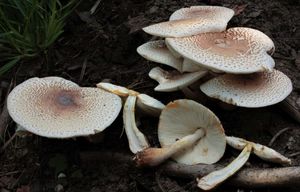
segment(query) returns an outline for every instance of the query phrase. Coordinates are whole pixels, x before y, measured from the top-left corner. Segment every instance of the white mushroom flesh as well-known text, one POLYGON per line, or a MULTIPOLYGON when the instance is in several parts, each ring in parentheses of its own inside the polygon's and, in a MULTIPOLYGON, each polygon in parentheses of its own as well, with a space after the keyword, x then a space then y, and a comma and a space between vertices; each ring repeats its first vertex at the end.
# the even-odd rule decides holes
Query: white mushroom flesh
POLYGON ((140 132, 136 125, 135 116, 135 110, 136 96, 128 96, 125 103, 123 110, 123 118, 125 131, 128 139, 130 149, 134 154, 144 149, 149 147, 149 146, 148 142, 143 133, 140 132))
POLYGON ((236 149, 241 150, 248 144, 251 144, 253 148, 253 153, 259 157, 260 158, 266 161, 282 164, 291 164, 291 160, 286 157, 282 155, 276 151, 268 147, 257 143, 251 142, 241 138, 231 136, 227 136, 226 139, 227 144, 236 149))
POLYGON ((201 178, 197 178, 197 186, 203 190, 210 190, 217 186, 233 175, 246 163, 249 158, 252 149, 252 145, 251 144, 247 144, 243 150, 237 158, 235 159, 228 165, 226 167, 216 171, 212 172, 205 176, 201 178))
POLYGON ((164 104, 156 99, 145 94, 139 94, 137 97, 137 104, 138 108, 139 108, 144 112, 150 115, 155 116, 159 116, 162 110, 165 106, 164 104))

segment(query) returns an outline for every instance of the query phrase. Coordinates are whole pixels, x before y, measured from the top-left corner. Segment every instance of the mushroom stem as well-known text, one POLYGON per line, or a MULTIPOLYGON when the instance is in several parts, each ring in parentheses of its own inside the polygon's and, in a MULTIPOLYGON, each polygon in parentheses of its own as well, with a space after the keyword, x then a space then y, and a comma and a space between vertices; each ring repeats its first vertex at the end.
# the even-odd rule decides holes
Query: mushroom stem
POLYGON ((230 164, 223 168, 219 170, 212 172, 205 176, 201 178, 197 178, 198 187, 202 189, 203 190, 210 190, 212 189, 223 182, 230 177, 235 173, 246 163, 249 158, 250 154, 252 150, 252 146, 251 144, 247 144, 243 150, 237 158, 233 160, 230 164))
POLYGON ((180 139, 173 144, 168 147, 162 148, 148 148, 140 152, 138 152, 134 158, 135 162, 136 162, 137 166, 154 166, 158 165, 168 159, 175 154, 179 153, 184 150, 191 147, 193 145, 200 139, 205 135, 205 131, 202 129, 198 129, 194 134, 188 135, 180 139))
POLYGON ((253 153, 262 159, 266 161, 282 164, 291 164, 291 160, 282 155, 276 151, 268 147, 257 143, 251 142, 241 138, 229 136, 226 136, 226 140, 227 144, 236 149, 241 150, 248 144, 252 145, 253 149, 253 153))
POLYGON ((123 111, 123 118, 125 131, 128 139, 130 149, 134 154, 144 149, 149 147, 149 145, 144 135, 139 130, 136 125, 135 118, 135 113, 134 115, 135 110, 136 96, 128 96, 128 98, 126 100, 123 111))

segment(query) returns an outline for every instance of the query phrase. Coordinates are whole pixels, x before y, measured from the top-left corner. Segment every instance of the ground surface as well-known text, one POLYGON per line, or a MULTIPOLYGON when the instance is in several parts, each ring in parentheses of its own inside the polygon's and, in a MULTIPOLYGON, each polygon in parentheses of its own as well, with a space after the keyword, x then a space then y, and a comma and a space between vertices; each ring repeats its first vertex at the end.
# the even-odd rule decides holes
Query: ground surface
MULTIPOLYGON (((34 76, 41 77, 51 75, 61 76, 76 82, 82 86, 93 86, 104 79, 108 79, 112 82, 149 94, 161 100, 165 103, 177 98, 183 98, 182 93, 172 93, 164 94, 152 92, 156 83, 147 77, 147 72, 157 64, 148 62, 136 54, 136 47, 153 38, 140 30, 144 26, 153 23, 167 20, 171 13, 181 7, 204 4, 225 6, 236 9, 237 15, 230 21, 229 26, 240 26, 251 27, 261 30, 274 40, 276 47, 275 58, 277 68, 283 71, 292 79, 294 86, 294 91, 290 98, 296 108, 300 108, 300 53, 299 49, 300 33, 300 25, 299 4, 298 0, 290 1, 271 1, 261 0, 249 1, 243 0, 201 1, 189 0, 185 1, 157 0, 140 1, 136 0, 102 0, 94 16, 89 16, 87 12, 95 2, 89 0, 82 3, 68 21, 65 32, 52 49, 55 66, 51 72, 44 70, 41 59, 25 63, 20 67, 3 77, 1 83, 2 99, 13 75, 18 83, 34 76)), ((90 156, 90 152, 102 153, 109 151, 130 155, 126 138, 122 131, 122 120, 120 116, 113 125, 106 130, 103 142, 98 144, 91 144, 83 138, 64 140, 47 139, 34 136, 24 139, 16 138, 0 156, 0 191, 37 192, 55 191, 62 187, 64 191, 74 192, 131 191, 198 191, 194 180, 185 180, 168 177, 154 170, 140 170, 125 162, 100 160, 90 156), (61 172, 67 177, 58 178, 61 172)), ((277 106, 260 109, 245 109, 239 108, 232 111, 223 111, 213 101, 205 104, 214 111, 220 118, 228 135, 240 136, 264 144, 268 144, 272 137, 279 131, 285 128, 291 128, 280 136, 272 146, 281 153, 291 157, 294 165, 300 165, 300 155, 296 155, 300 150, 300 133, 299 124, 277 106)), ((156 132, 157 118, 143 117, 141 127, 153 145, 158 145, 156 132)), ((284 189, 243 189, 222 185, 216 191, 281 191, 284 189)), ((272 167, 277 165, 265 163, 251 156, 248 167, 272 167)), ((239 155, 237 151, 228 148, 223 161, 230 159, 234 156, 239 155)), ((16 126, 11 122, 8 127, 11 130, 16 126)), ((8 139, 13 131, 8 131, 5 138, 8 139)), ((289 188, 285 191, 298 191, 297 188, 289 188)))

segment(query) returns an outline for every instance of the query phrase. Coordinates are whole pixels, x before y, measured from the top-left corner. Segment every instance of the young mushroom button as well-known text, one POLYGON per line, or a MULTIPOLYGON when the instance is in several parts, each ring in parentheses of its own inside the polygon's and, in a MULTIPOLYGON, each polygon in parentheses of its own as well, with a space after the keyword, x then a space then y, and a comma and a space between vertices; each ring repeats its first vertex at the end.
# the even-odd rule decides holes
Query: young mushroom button
POLYGON ((33 78, 29 79, 15 87, 8 96, 7 102, 8 112, 14 121, 28 131, 41 136, 56 138, 68 138, 72 137, 92 135, 102 131, 110 125, 117 117, 121 109, 122 105, 120 97, 105 91, 94 88, 90 88, 80 87, 76 84, 67 80, 57 77, 48 77, 46 78, 33 78))

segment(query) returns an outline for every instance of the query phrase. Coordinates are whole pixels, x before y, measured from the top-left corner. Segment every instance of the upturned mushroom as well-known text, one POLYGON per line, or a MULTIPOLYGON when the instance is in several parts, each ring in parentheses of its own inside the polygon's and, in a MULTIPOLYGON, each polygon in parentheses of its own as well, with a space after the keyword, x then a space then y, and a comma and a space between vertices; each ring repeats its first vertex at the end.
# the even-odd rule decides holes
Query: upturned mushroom
POLYGON ((227 74, 216 77, 208 81, 200 86, 201 91, 205 93, 208 96, 213 98, 218 99, 226 103, 238 106, 251 108, 269 106, 277 103, 281 101, 287 97, 291 93, 292 89, 292 83, 290 79, 283 73, 277 70, 273 70, 272 72, 264 72, 245 75, 239 75, 227 74))
POLYGON ((172 14, 169 21, 156 24, 143 28, 144 31, 152 35, 163 37, 182 37, 194 35, 201 33, 210 32, 220 32, 226 29, 227 24, 234 14, 233 10, 228 8, 215 6, 193 6, 189 8, 183 8, 176 11, 172 14))
POLYGON ((217 162, 223 155, 225 150, 226 142, 225 134, 222 126, 218 118, 208 109, 195 101, 182 99, 171 102, 162 110, 159 122, 158 131, 159 138, 162 148, 149 148, 137 153, 134 159, 139 166, 154 166, 159 164, 169 158, 174 158, 177 162, 190 165, 193 164, 202 163, 211 164, 217 162))
POLYGON ((77 84, 59 77, 47 77, 45 78, 31 78, 20 84, 12 90, 7 99, 7 106, 9 114, 15 122, 28 131, 37 135, 52 138, 68 138, 72 137, 93 135, 102 131, 108 127, 115 120, 119 113, 122 106, 120 97, 105 91, 94 88, 79 87, 77 84))
POLYGON ((201 33, 193 36, 178 38, 166 38, 166 44, 175 52, 205 68, 234 74, 246 74, 265 71, 271 71, 274 67, 275 63, 271 56, 267 52, 274 52, 274 43, 267 35, 255 29, 239 27, 235 27, 222 32, 201 33))

